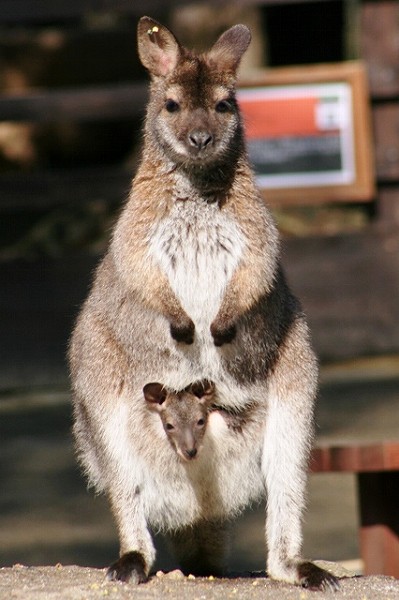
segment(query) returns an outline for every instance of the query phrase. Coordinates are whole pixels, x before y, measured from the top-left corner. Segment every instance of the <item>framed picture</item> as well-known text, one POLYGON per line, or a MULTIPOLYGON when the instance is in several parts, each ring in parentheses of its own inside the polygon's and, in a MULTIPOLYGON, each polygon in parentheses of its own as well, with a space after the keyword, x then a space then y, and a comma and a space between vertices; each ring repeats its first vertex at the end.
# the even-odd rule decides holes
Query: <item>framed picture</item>
POLYGON ((240 84, 238 99, 243 116, 250 160, 255 170, 259 186, 268 202, 308 204, 330 201, 363 201, 372 199, 375 192, 374 166, 372 149, 369 102, 365 69, 360 60, 341 63, 272 69, 263 72, 240 84))

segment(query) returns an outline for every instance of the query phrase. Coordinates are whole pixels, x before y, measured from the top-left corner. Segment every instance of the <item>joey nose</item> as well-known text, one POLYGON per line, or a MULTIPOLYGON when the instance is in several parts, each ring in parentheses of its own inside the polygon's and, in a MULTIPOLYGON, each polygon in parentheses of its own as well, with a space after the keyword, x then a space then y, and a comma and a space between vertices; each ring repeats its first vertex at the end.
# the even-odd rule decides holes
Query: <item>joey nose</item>
POLYGON ((188 141, 191 147, 199 151, 203 149, 212 144, 213 137, 208 131, 204 130, 193 130, 188 136, 188 141))
POLYGON ((185 452, 188 458, 190 459, 195 458, 195 457, 197 454, 197 449, 195 448, 191 449, 187 449, 185 452))

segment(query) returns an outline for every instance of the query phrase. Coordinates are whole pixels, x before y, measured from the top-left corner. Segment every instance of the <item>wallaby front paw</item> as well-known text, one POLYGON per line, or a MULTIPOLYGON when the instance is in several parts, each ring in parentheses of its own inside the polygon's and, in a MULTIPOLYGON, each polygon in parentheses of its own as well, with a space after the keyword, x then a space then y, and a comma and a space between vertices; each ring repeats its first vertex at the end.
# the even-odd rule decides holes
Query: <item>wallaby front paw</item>
POLYGON ((338 578, 324 569, 321 568, 309 561, 307 561, 298 565, 298 575, 301 586, 310 590, 331 591, 337 591, 340 587, 338 578))
POLYGON ((106 576, 108 580, 113 581, 129 582, 138 584, 148 582, 148 577, 146 574, 146 563, 142 554, 136 551, 132 551, 124 554, 116 561, 109 566, 106 576))
POLYGON ((212 336, 213 337, 215 346, 219 347, 225 344, 232 342, 236 335, 236 328, 234 324, 227 327, 221 327, 214 323, 212 323, 210 328, 212 336))
POLYGON ((178 342, 184 343, 188 345, 192 344, 194 341, 194 336, 195 328, 194 323, 190 320, 188 323, 183 325, 179 324, 179 325, 171 323, 170 327, 170 331, 172 338, 178 342))

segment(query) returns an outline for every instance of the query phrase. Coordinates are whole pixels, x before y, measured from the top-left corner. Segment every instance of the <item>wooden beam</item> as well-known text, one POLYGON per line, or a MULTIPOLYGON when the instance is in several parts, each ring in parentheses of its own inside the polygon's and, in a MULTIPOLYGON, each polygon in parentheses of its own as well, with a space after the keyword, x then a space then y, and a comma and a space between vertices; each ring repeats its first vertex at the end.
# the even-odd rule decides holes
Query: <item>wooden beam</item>
POLYGON ((399 515, 398 511, 399 501, 399 470, 393 471, 362 473, 357 474, 361 524, 360 533, 360 545, 361 553, 364 563, 364 575, 381 574, 399 578, 399 515))
POLYGON ((375 2, 366 1, 361 3, 360 34, 360 45, 361 57, 366 61, 369 75, 370 89, 372 96, 381 98, 399 95, 398 45, 399 27, 399 6, 396 0, 380 2, 375 2))
MULTIPOLYGON (((82 17, 88 13, 96 11, 121 13, 141 17, 144 13, 154 15, 165 10, 165 0, 147 0, 145 6, 141 3, 130 0, 15 0, 1 0, 0 23, 44 22, 82 17)), ((300 2, 312 2, 316 0, 241 0, 241 5, 267 5, 290 4, 300 2)), ((190 4, 193 0, 168 0, 168 10, 174 6, 190 4)), ((215 0, 221 7, 229 3, 225 0, 215 0)), ((333 0, 317 0, 321 2, 328 2, 333 0)))
POLYGON ((85 202, 100 199, 108 204, 120 204, 127 195, 129 190, 132 177, 131 169, 120 167, 95 167, 80 169, 67 169, 37 170, 33 172, 15 172, 0 174, 0 212, 20 210, 40 210, 57 206, 80 205, 85 202))
POLYGON ((144 110, 147 100, 148 83, 133 83, 108 86, 98 86, 87 88, 66 89, 53 91, 36 92, 20 95, 0 95, 0 121, 25 121, 48 122, 71 120, 82 121, 87 121, 133 117, 144 114, 144 110))
POLYGON ((310 468, 313 473, 328 472, 341 472, 362 473, 386 471, 399 471, 399 442, 383 441, 379 443, 367 444, 357 444, 357 443, 333 446, 325 446, 321 445, 313 450, 310 468))
POLYGON ((388 103, 375 106, 373 112, 375 143, 376 148, 375 152, 377 179, 384 181, 399 181, 399 131, 398 127, 399 119, 399 109, 398 102, 390 102, 388 103))
POLYGON ((308 316, 316 349, 323 359, 345 359, 355 356, 394 352, 399 351, 399 229, 393 226, 388 232, 372 226, 363 232, 341 235, 295 239, 287 240, 283 245, 283 260, 290 284, 299 297, 308 316))

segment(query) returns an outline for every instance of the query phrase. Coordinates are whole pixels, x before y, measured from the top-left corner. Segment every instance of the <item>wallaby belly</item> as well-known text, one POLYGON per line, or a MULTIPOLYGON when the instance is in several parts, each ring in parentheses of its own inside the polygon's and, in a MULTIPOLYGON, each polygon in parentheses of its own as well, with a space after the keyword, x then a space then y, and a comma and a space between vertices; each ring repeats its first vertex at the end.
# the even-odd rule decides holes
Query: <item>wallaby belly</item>
POLYGON ((166 275, 173 290, 187 313, 195 323, 197 336, 201 342, 208 339, 212 342, 209 328, 218 311, 226 287, 241 258, 245 245, 245 241, 236 223, 220 209, 217 203, 206 204, 203 200, 200 205, 195 201, 186 200, 177 202, 169 215, 153 230, 150 241, 150 251, 166 275))
MULTIPOLYGON (((220 349, 216 348, 210 332, 210 326, 217 314, 227 285, 239 263, 246 245, 246 241, 236 222, 223 212, 216 203, 210 204, 188 200, 177 202, 169 215, 151 231, 149 251, 167 277, 172 288, 182 306, 195 324, 195 337, 193 345, 176 350, 181 360, 191 372, 191 380, 197 370, 199 379, 206 377, 212 380, 223 380, 220 349)), ((179 360, 179 374, 176 378, 176 389, 179 389, 181 374, 185 372, 179 360)), ((174 367, 168 370, 167 379, 168 384, 173 386, 174 367)))

